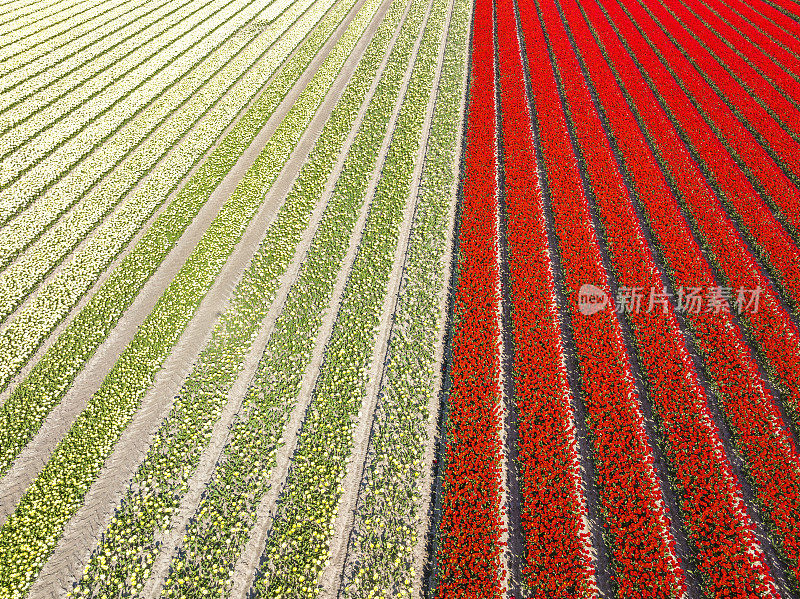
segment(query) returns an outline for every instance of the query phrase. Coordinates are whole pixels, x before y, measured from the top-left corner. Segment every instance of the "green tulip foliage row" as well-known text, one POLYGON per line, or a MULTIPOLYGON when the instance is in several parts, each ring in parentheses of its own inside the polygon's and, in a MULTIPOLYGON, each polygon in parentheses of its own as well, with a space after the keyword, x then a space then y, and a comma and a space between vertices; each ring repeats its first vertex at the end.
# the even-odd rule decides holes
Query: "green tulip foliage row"
MULTIPOLYGON (((213 427, 227 399, 227 395, 242 367, 245 356, 274 298, 278 280, 294 256, 294 251, 328 178, 357 113, 361 99, 368 88, 379 61, 363 60, 334 111, 280 211, 234 293, 229 306, 212 333, 212 338, 201 354, 191 375, 184 384, 110 525, 92 556, 85 573, 73 595, 77 597, 115 597, 121 589, 130 589, 132 594, 144 584, 160 547, 159 533, 169 530, 171 517, 187 490, 187 484, 210 440, 213 427)), ((331 54, 338 57, 321 67, 337 69, 352 49, 375 14, 381 0, 372 0, 365 4, 331 54)), ((368 52, 367 59, 375 58, 374 52, 368 52)))
POLYGON ((338 73, 327 69, 318 71, 292 107, 255 162, 204 234, 194 251, 155 306, 73 426, 56 448, 41 473, 29 487, 16 509, 0 530, 0 595, 16 597, 23 595, 52 551, 68 519, 74 514, 137 408, 163 362, 169 354, 259 207, 267 191, 274 181, 310 122, 338 73))
MULTIPOLYGON (((382 597, 388 599, 407 595, 416 576, 413 559, 414 550, 422 540, 416 537, 424 500, 418 492, 425 466, 424 461, 425 448, 434 441, 427 434, 428 423, 438 415, 429 413, 429 403, 436 387, 436 345, 442 323, 439 304, 445 289, 447 268, 444 262, 451 207, 453 202, 454 166, 457 161, 457 139, 462 113, 463 84, 470 5, 469 0, 454 0, 437 98, 429 136, 414 223, 389 346, 389 354, 375 416, 365 472, 361 485, 344 574, 342 596, 348 599, 382 597)), ((445 0, 436 0, 437 19, 446 4, 445 0)))
MULTIPOLYGON (((222 119, 218 108, 210 116, 216 119, 215 130, 221 132, 282 62, 291 48, 276 44, 280 37, 299 39, 314 25, 313 18, 298 19, 314 1, 302 0, 283 12, 281 19, 261 35, 252 27, 242 29, 240 14, 231 26, 226 25, 226 41, 165 90, 160 96, 101 144, 95 146, 84 160, 61 176, 22 213, 0 230, 0 283, 0 318, 6 318, 71 251, 107 218, 114 223, 103 223, 104 230, 110 227, 119 228, 119 217, 109 215, 145 176, 160 177, 163 170, 150 174, 166 154, 229 92, 235 95, 236 108, 228 105, 222 119), (18 256, 14 264, 5 268, 18 256)), ((263 8, 247 6, 247 23, 275 20, 275 4, 263 8)), ((184 176, 193 163, 187 163, 171 176, 184 176)), ((207 146, 213 142, 206 131, 207 146)), ((146 203, 152 211, 156 204, 146 203)), ((314 10, 320 19, 319 8, 314 10)))
MULTIPOLYGON (((398 94, 402 72, 408 65, 410 45, 418 29, 418 20, 411 19, 403 25, 347 158, 314 240, 267 345, 242 409, 233 426, 228 443, 184 539, 182 551, 172 564, 172 571, 164 591, 164 596, 224 596, 232 569, 250 535, 259 503, 269 486, 269 475, 275 463, 275 453, 290 415, 297 401, 303 375, 311 361, 315 343, 347 250, 344 240, 350 238, 365 198, 365 191, 398 94)), ((378 66, 406 9, 404 0, 396 0, 366 50, 358 69, 341 102, 341 113, 332 115, 330 134, 339 146, 346 138, 364 96, 368 92, 378 66)), ((317 202, 331 168, 323 170, 315 166, 308 173, 314 175, 315 183, 297 186, 295 193, 308 194, 317 202)))
MULTIPOLYGON (((318 594, 318 580, 330 558, 330 544, 349 458, 354 445, 353 428, 362 411, 368 375, 391 269, 395 259, 401 223, 409 196, 422 128, 431 94, 446 5, 441 3, 426 24, 411 78, 399 115, 355 260, 326 350, 323 366, 299 438, 286 485, 281 494, 263 558, 262 569, 256 583, 257 597, 309 597, 318 594)), ((421 28, 430 8, 426 1, 413 4, 409 23, 415 23, 414 32, 421 28)), ((415 34, 397 41, 410 54, 416 41, 415 34)), ((394 78, 401 81, 403 72, 398 70, 394 78)))
MULTIPOLYGON (((292 40, 283 44, 279 52, 264 61, 268 72, 258 79, 243 100, 247 99, 260 88, 270 73, 279 66, 293 48, 297 49, 266 89, 182 189, 74 319, 0 408, 0 475, 6 472, 20 451, 39 429, 45 418, 60 400, 96 349, 105 339, 206 201, 275 110, 344 16, 338 12, 319 22, 310 36, 297 48, 303 30, 292 40)), ((142 198, 166 198, 183 175, 172 178, 174 172, 183 173, 189 167, 176 160, 167 159, 142 198)), ((194 144, 201 144, 203 153, 224 130, 214 126, 214 130, 202 127, 192 132, 187 150, 179 154, 191 162, 201 158, 202 152, 189 154, 194 144)), ((242 107, 224 103, 210 111, 209 126, 218 121, 224 124, 242 107), (222 113, 231 108, 230 115, 223 119, 222 113)), ((38 334, 25 350, 29 356, 44 338, 38 334)), ((285 28, 295 17, 286 22, 282 17, 273 24, 274 28, 285 28)), ((23 343, 31 333, 31 326, 16 339, 23 343)), ((0 346, 6 353, 10 351, 0 334, 0 346)), ((310 27, 316 19, 315 13, 308 15, 310 27)), ((50 304, 49 309, 55 311, 55 304, 50 304)), ((238 95, 230 93, 225 99, 238 95)))
MULTIPOLYGON (((91 237, 59 269, 52 280, 39 289, 29 304, 23 307, 0 335, 0 386, 4 387, 101 275, 208 151, 230 123, 313 28, 332 0, 327 0, 322 7, 309 11, 291 28, 293 23, 303 11, 304 5, 295 6, 276 23, 276 32, 280 35, 264 61, 206 114, 199 126, 193 127, 189 112, 180 110, 172 122, 173 133, 164 132, 164 138, 187 135, 175 145, 157 167, 97 229, 91 237)), ((55 264, 49 263, 40 268, 36 267, 36 246, 0 276, 0 287, 8 288, 7 301, 0 299, 0 314, 8 315, 31 289, 30 285, 41 279, 55 264)), ((121 179, 126 185, 117 189, 120 179, 113 177, 97 189, 96 193, 120 196, 137 184, 130 174, 120 170, 121 179)), ((296 73, 290 82, 282 81, 284 86, 269 86, 279 103, 296 79, 296 73)), ((159 148, 161 133, 136 156, 148 153, 150 147, 159 148)), ((315 47, 306 57, 309 62, 317 52, 315 47)), ((73 238, 67 245, 79 242, 73 238)), ((54 251, 58 249, 58 244, 51 246, 54 251)), ((194 217, 196 210, 186 216, 194 217)))

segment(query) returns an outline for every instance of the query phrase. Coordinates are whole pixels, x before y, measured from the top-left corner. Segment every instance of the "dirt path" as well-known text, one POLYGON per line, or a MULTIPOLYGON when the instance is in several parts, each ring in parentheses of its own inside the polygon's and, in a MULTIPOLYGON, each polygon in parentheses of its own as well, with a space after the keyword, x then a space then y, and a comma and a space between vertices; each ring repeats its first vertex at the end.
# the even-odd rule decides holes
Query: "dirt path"
MULTIPOLYGON (((76 378, 71 389, 44 422, 39 432, 27 445, 0 483, 0 526, 13 510, 30 483, 41 470, 52 451, 84 408, 88 400, 98 388, 155 304, 184 263, 218 212, 257 157, 266 142, 272 135, 304 89, 331 48, 331 44, 324 46, 247 149, 210 197, 169 254, 86 366, 76 378)), ((273 205, 271 213, 255 217, 253 223, 263 224, 263 218, 274 216, 278 207, 273 205)), ((203 318, 199 310, 194 319, 203 318)), ((274 188, 278 189, 281 183, 276 181, 274 188)), ((250 241, 257 245, 259 237, 250 241)), ((309 128, 317 126, 313 120, 309 128)))
MULTIPOLYGON (((464 149, 463 144, 465 129, 465 120, 469 73, 468 62, 470 54, 470 35, 465 35, 466 47, 464 54, 465 60, 463 78, 461 84, 460 118, 456 134, 453 165, 453 180, 450 190, 451 203, 447 221, 447 235, 444 255, 442 261, 444 271, 443 278, 444 285, 440 293, 438 312, 439 316, 439 333, 436 343, 435 355, 436 373, 442 373, 444 368, 449 304, 449 291, 446 283, 452 280, 456 229, 457 199, 460 187, 461 159, 464 149)), ((442 396, 442 376, 434 376, 435 385, 428 404, 429 416, 426 431, 428 441, 423 459, 422 476, 419 482, 423 500, 433 497, 434 481, 434 460, 439 439, 438 427, 442 396)), ((420 506, 417 528, 417 543, 413 551, 414 579, 412 595, 416 597, 423 597, 423 582, 429 557, 427 544, 428 534, 431 529, 430 515, 433 502, 420 506)), ((446 27, 449 35, 454 2, 451 0, 446 27)), ((442 55, 434 84, 438 90, 442 69, 442 55)), ((469 11, 466 30, 471 32, 473 11, 469 11)))
MULTIPOLYGON (((370 209, 375 190, 380 179, 381 168, 390 144, 391 136, 402 101, 399 97, 383 141, 348 248, 336 280, 328 309, 325 313, 315 345, 312 359, 303 377, 297 403, 286 426, 271 478, 275 482, 262 499, 257 510, 256 523, 246 546, 236 565, 233 577, 234 585, 229 596, 233 599, 243 599, 247 597, 254 580, 257 568, 274 516, 278 499, 287 479, 290 466, 302 426, 323 361, 325 347, 332 332, 338 315, 338 310, 360 243, 361 237, 370 209)), ((408 2, 394 33, 348 138, 347 149, 351 146, 361 125, 371 99, 382 77, 396 40, 411 6, 408 2)), ((343 150, 336 171, 340 172, 348 153, 343 150)), ((332 176, 325 193, 328 197, 333 190, 336 180, 332 176)), ((387 2, 384 11, 391 3, 387 2)))
MULTIPOLYGON (((278 178, 213 287, 201 304, 196 315, 166 362, 153 387, 149 392, 85 500, 84 504, 68 524, 62 539, 31 590, 31 597, 58 597, 70 588, 81 574, 100 535, 107 526, 120 498, 144 457, 156 430, 170 408, 173 398, 190 372, 200 350, 208 341, 212 329, 265 233, 292 184, 300 167, 305 160, 338 98, 334 89, 326 99, 278 178)), ((259 337, 261 347, 255 346, 248 357, 250 370, 243 373, 232 390, 221 420, 215 426, 211 449, 204 454, 197 474, 190 483, 190 490, 186 497, 189 503, 197 502, 227 437, 227 425, 235 415, 269 334, 268 326, 259 337)), ((170 552, 181 538, 186 520, 195 512, 185 502, 176 519, 170 539, 165 544, 167 551, 156 564, 153 575, 145 590, 145 596, 157 596, 169 563, 170 552)), ((331 45, 345 29, 357 6, 337 31, 331 45)), ((276 301, 271 312, 273 324, 279 310, 276 301)), ((283 283, 287 288, 291 280, 289 275, 283 283)))

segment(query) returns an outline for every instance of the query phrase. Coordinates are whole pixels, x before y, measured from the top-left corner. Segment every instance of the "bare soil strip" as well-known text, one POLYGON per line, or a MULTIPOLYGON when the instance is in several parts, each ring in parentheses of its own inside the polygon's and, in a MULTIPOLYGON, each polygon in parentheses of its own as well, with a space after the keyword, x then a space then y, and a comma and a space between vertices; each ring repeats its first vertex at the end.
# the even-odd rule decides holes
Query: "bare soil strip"
MULTIPOLYGON (((438 423, 442 403, 442 390, 443 380, 441 376, 436 376, 428 408, 430 417, 426 428, 428 441, 423 460, 422 476, 419 482, 423 501, 429 498, 430 504, 420 506, 419 520, 417 526, 417 542, 413 554, 414 573, 413 596, 424 596, 424 582, 428 557, 427 536, 431 526, 430 512, 433 506, 433 495, 435 479, 434 460, 439 439, 438 423)), ((457 140, 453 156, 453 179, 449 192, 451 198, 450 209, 447 219, 447 235, 444 255, 442 261, 444 272, 442 281, 451 282, 454 272, 453 263, 456 233, 456 219, 460 186, 461 160, 464 149, 465 122, 463 116, 459 120, 456 136, 457 140)), ((435 363, 438 367, 436 372, 443 372, 446 365, 445 352, 446 348, 449 301, 449 290, 445 284, 440 292, 438 309, 439 317, 438 330, 440 331, 436 342, 435 363)), ((463 51, 464 64, 458 115, 465 115, 468 87, 469 70, 467 66, 471 45, 470 35, 465 35, 466 47, 463 51)), ((445 30, 450 31, 454 2, 451 1, 445 30)), ((438 90, 442 69, 441 59, 434 85, 438 90)), ((473 14, 470 10, 467 19, 467 32, 471 31, 473 14)), ((446 36, 443 43, 450 41, 446 36)))
MULTIPOLYGON (((244 599, 250 591, 264 546, 272 524, 278 498, 285 484, 304 418, 311 401, 313 392, 323 361, 325 347, 332 332, 338 315, 338 310, 353 264, 357 255, 361 237, 381 173, 381 169, 391 141, 391 137, 402 103, 402 92, 397 101, 390 119, 366 193, 364 201, 341 269, 338 275, 329 306, 322 323, 315 346, 312 360, 305 373, 296 405, 285 429, 281 444, 277 452, 276 465, 273 469, 272 478, 275 483, 264 496, 257 511, 256 523, 250 538, 236 566, 233 577, 234 585, 230 595, 231 599, 244 599)), ((393 47, 413 3, 408 2, 368 94, 369 100, 377 87, 390 57, 393 47)), ((357 120, 360 125, 367 110, 368 102, 364 102, 357 120)), ((354 125, 348 145, 352 143, 359 127, 354 125)), ((343 151, 337 170, 343 165, 346 155, 343 151)), ((409 71, 402 85, 407 86, 410 75, 409 71)), ((333 191, 333 183, 330 187, 329 193, 333 191)))
MULTIPOLYGON (((114 509, 145 455, 155 432, 171 406, 172 400, 191 369, 201 348, 206 345, 212 329, 281 204, 338 98, 337 87, 333 88, 268 194, 257 216, 253 219, 244 236, 173 352, 165 363, 164 368, 87 496, 84 505, 70 521, 56 550, 31 590, 31 597, 56 597, 70 588, 81 574, 100 535, 108 525, 114 509)), ((259 358, 262 347, 254 347, 248 359, 255 363, 251 372, 245 371, 231 391, 229 403, 215 429, 213 447, 204 455, 185 501, 197 503, 227 436, 227 425, 234 417, 259 358)), ((195 510, 185 511, 183 506, 174 521, 175 525, 144 592, 144 597, 157 596, 170 561, 171 553, 181 536, 186 522, 195 510)), ((359 2, 345 20, 336 37, 341 34, 361 6, 359 2)), ((268 327, 258 338, 265 345, 270 332, 268 327)), ((272 321, 277 317, 277 309, 272 309, 272 321)), ((287 288, 292 276, 288 276, 283 285, 287 288)), ((351 73, 345 72, 341 76, 346 80, 351 73)))
MULTIPOLYGON (((335 43, 336 39, 329 39, 303 74, 235 165, 211 195, 171 252, 148 282, 108 337, 76 379, 71 389, 44 422, 39 432, 20 454, 12 467, 0 481, 0 526, 13 510, 27 487, 43 467, 54 448, 84 408, 88 399, 98 388, 153 307, 187 259, 211 222, 236 187, 313 76, 335 43)), ((309 129, 322 129, 316 117, 309 129)), ((263 217, 256 217, 251 226, 262 223, 263 217)), ((273 206, 269 215, 270 221, 279 206, 273 206)), ((319 113, 319 119, 328 117, 319 113)), ((259 237, 251 242, 257 244, 259 237)))

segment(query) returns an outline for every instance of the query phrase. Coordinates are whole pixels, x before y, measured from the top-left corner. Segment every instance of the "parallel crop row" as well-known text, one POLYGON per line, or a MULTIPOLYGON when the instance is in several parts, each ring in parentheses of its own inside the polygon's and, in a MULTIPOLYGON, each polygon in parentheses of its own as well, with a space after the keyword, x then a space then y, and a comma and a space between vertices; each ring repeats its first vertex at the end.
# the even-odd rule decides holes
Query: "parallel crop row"
MULTIPOLYGON (((295 52, 270 85, 158 217, 142 238, 109 277, 0 409, 0 472, 7 470, 12 460, 36 431, 44 418, 62 397, 76 375, 113 327, 211 194, 271 115, 349 10, 349 5, 341 4, 315 26, 313 32, 295 52)), ((0 335, 0 347, 4 348, 0 380, 5 385, 42 342, 52 329, 69 311, 85 289, 92 285, 107 264, 121 249, 118 236, 124 233, 127 240, 135 234, 148 213, 141 214, 149 202, 163 201, 177 185, 186 171, 223 132, 225 120, 212 118, 204 121, 209 128, 197 127, 182 149, 163 162, 158 177, 148 179, 128 200, 129 212, 122 211, 123 220, 95 242, 86 244, 57 274, 47 288, 48 294, 39 294, 0 335), (191 149, 200 150, 193 157, 191 149)), ((268 71, 274 70, 301 39, 286 40, 272 60, 262 63, 268 71)), ((225 96, 234 104, 222 103, 217 106, 219 118, 230 110, 229 118, 241 108, 234 101, 247 101, 236 93, 225 96)), ((256 93, 259 88, 247 86, 249 95, 256 93)), ((261 190, 260 183, 252 191, 261 190)), ((282 152, 281 161, 288 157, 282 152)))
POLYGON ((500 405, 500 362, 498 232, 498 212, 496 150, 494 55, 493 40, 493 9, 491 0, 477 0, 473 17, 471 69, 466 138, 466 161, 463 174, 463 192, 458 239, 457 283, 453 311, 452 356, 444 436, 442 507, 438 528, 436 564, 437 596, 445 599, 470 596, 497 597, 502 596, 500 556, 503 550, 501 515, 501 465, 502 455, 500 405))
MULTIPOLYGON (((157 36, 160 28, 173 27, 175 16, 181 15, 181 10, 191 0, 152 0, 131 5, 130 0, 117 9, 109 11, 110 16, 118 12, 115 17, 102 24, 103 35, 99 35, 94 31, 78 37, 23 65, 19 65, 5 76, 0 77, 0 130, 4 133, 31 115, 33 111, 46 107, 72 91, 77 87, 102 73, 104 69, 125 58, 140 46, 147 44, 157 36)), ((128 71, 114 70, 115 76, 105 79, 107 86, 122 76, 128 71)))
POLYGON ((648 69, 674 120, 681 128, 681 134, 702 162, 704 170, 748 238, 758 249, 759 258, 777 275, 777 279, 796 306, 800 304, 800 252, 794 242, 759 196, 753 184, 762 189, 778 205, 797 206, 800 202, 800 193, 736 116, 678 52, 673 50, 663 58, 671 58, 673 63, 665 62, 664 66, 648 65, 648 69), (683 81, 657 78, 659 72, 682 75, 683 81), (745 172, 750 172, 750 182, 746 176, 745 172))
MULTIPOLYGON (((445 49, 435 106, 427 139, 426 154, 409 246, 388 349, 388 356, 372 427, 364 477, 360 484, 358 500, 344 570, 341 595, 350 598, 365 598, 376 595, 398 597, 409 590, 421 572, 415 571, 414 554, 423 540, 416 535, 424 508, 419 488, 426 464, 424 460, 425 448, 434 441, 428 435, 429 424, 438 414, 430 411, 438 373, 435 366, 437 340, 441 338, 440 302, 446 291, 444 258, 457 162, 457 136, 461 119, 466 47, 468 38, 469 2, 461 1, 452 4, 445 49)), ((431 20, 440 14, 435 5, 431 20)))
POLYGON ((13 14, 4 15, 2 31, 6 36, 3 40, 4 58, 0 63, 0 69, 3 79, 35 59, 54 51, 61 46, 77 38, 85 37, 99 27, 113 22, 126 9, 131 10, 146 2, 142 0, 108 0, 88 6, 85 2, 77 2, 68 7, 65 3, 54 3, 50 6, 31 11, 24 16, 20 10, 13 14))
MULTIPOLYGON (((116 82, 103 92, 93 96, 74 110, 69 110, 69 103, 63 98, 51 108, 68 111, 54 122, 46 125, 37 136, 20 145, 12 138, 16 128, 7 134, 13 152, 3 159, 2 166, 4 184, 0 196, 3 223, 29 205, 75 166, 83 167, 84 159, 113 136, 117 144, 123 143, 121 158, 159 121, 142 129, 142 117, 135 118, 177 80, 198 65, 207 63, 193 74, 210 76, 216 69, 206 70, 219 58, 231 57, 236 45, 222 43, 262 10, 255 2, 239 6, 239 0, 233 2, 216 7, 217 13, 207 18, 164 50, 138 65, 128 76, 116 82), (124 126, 133 120, 131 128, 124 126), (235 9, 239 14, 229 15, 235 9), (195 38, 192 34, 204 36, 195 38)), ((184 102, 203 80, 193 81, 191 76, 186 79, 190 86, 181 85, 165 98, 167 111, 152 106, 145 117, 160 113, 162 119, 175 109, 174 101, 184 102)), ((97 180, 97 165, 90 162, 86 175, 91 182, 97 180)), ((111 167, 106 158, 100 164, 106 171, 111 167)), ((45 119, 46 110, 34 115, 39 120, 45 119)), ((77 89, 78 94, 90 86, 84 85, 77 89)), ((67 201, 67 206, 74 202, 74 198, 67 201)))
MULTIPOLYGON (((588 282, 609 293, 607 277, 573 149, 548 48, 558 34, 551 30, 547 34, 535 19, 534 4, 520 4, 520 14, 530 72, 537 74, 537 85, 532 86, 537 123, 550 195, 552 215, 564 276, 565 292, 581 377, 581 389, 598 480, 600 509, 613 566, 613 580, 622 596, 678 597, 683 594, 685 586, 684 574, 677 560, 654 463, 653 454, 643 427, 644 423, 619 323, 615 314, 607 310, 588 315, 578 310, 578 289, 588 282)), ((554 61, 559 53, 553 50, 554 61)))
MULTIPOLYGON (((403 95, 387 152, 380 165, 380 176, 336 317, 293 456, 287 480, 279 498, 264 552, 260 574, 256 581, 256 596, 272 598, 317 596, 320 576, 330 561, 334 523, 339 510, 348 463, 356 462, 359 456, 353 456, 355 419, 367 417, 371 411, 367 402, 368 374, 373 361, 383 364, 384 355, 376 352, 376 342, 388 293, 393 292, 390 277, 407 243, 401 236, 413 210, 417 193, 412 193, 413 176, 422 140, 422 128, 429 105, 448 3, 435 1, 415 3, 410 10, 408 35, 398 39, 406 68, 386 70, 403 95), (405 91, 401 86, 407 76, 410 80, 405 91)), ((411 580, 405 579, 397 591, 396 597, 411 597, 411 580)))
MULTIPOLYGON (((627 316, 632 332, 669 470, 670 482, 677 494, 683 520, 705 592, 711 597, 733 592, 739 596, 758 597, 773 596, 772 583, 763 554, 756 542, 753 525, 745 511, 739 486, 730 470, 718 432, 709 412, 707 395, 700 385, 684 342, 672 305, 667 303, 650 310, 631 311, 627 316)), ((646 290, 663 288, 661 277, 622 177, 585 81, 553 2, 544 0, 544 16, 559 34, 554 36, 554 46, 560 46, 559 66, 568 106, 588 178, 595 195, 595 210, 602 225, 618 286, 646 290)), ((592 38, 574 2, 562 2, 563 12, 571 17, 572 35, 582 40, 581 50, 594 81, 613 81, 613 77, 597 47, 586 42, 592 38)), ((603 92, 605 111, 627 116, 621 94, 608 90, 603 92)))
POLYGON ((398 40, 391 49, 393 34, 406 11, 405 1, 396 0, 365 51, 364 56, 327 128, 318 155, 309 162, 304 174, 292 191, 292 196, 307 196, 307 201, 314 202, 321 196, 336 157, 326 152, 335 144, 341 146, 352 126, 363 97, 367 96, 369 104, 323 216, 318 230, 265 349, 255 375, 203 499, 192 518, 180 553, 173 561, 164 593, 192 593, 205 589, 222 589, 254 525, 259 502, 270 485, 269 476, 275 466, 275 454, 290 415, 297 402, 304 374, 311 362, 314 346, 322 324, 324 311, 330 300, 347 251, 347 244, 341 242, 351 236, 363 203, 367 171, 377 158, 377 150, 389 119, 386 107, 395 104, 398 84, 393 76, 408 61, 406 40, 414 35, 418 21, 405 19, 398 40), (219 562, 227 574, 220 578, 198 573, 219 562), (391 48, 385 70, 377 71, 383 56, 391 48), (380 79, 371 98, 369 92, 377 72, 380 79))
MULTIPOLYGON (((207 230, 191 255, 141 326, 85 409, 56 448, 41 473, 31 485, 0 531, 0 589, 9 594, 17 593, 29 586, 62 532, 64 524, 76 510, 139 404, 159 368, 172 349, 264 199, 264 195, 272 184, 305 130, 337 75, 339 68, 320 69, 292 107, 255 162, 207 230)), ((339 5, 346 14, 349 5, 339 5)), ((339 66, 345 61, 341 56, 339 66)))
MULTIPOLYGON (((712 264, 722 275, 724 284, 733 289, 762 289, 759 309, 744 311, 742 317, 763 356, 767 371, 773 377, 785 398, 794 426, 800 430, 800 331, 781 305, 775 289, 765 277, 711 188, 695 165, 687 160, 684 142, 669 121, 669 115, 679 113, 685 118, 693 113, 684 98, 673 99, 678 92, 675 86, 668 86, 669 76, 648 45, 647 39, 628 16, 622 7, 612 2, 605 4, 615 27, 623 33, 627 44, 635 50, 643 72, 651 89, 644 92, 647 102, 655 102, 659 109, 644 112, 650 131, 658 131, 653 143, 667 156, 673 156, 671 170, 681 191, 680 202, 691 219, 697 235, 712 264)), ((772 259, 791 261, 796 248, 790 240, 772 246, 772 259)), ((725 152, 706 154, 705 161, 714 168, 720 168, 725 162, 725 152)), ((693 138, 689 148, 700 151, 711 143, 708 139, 693 138)), ((727 197, 731 201, 744 190, 742 184, 731 190, 727 197)), ((770 214, 756 214, 751 218, 767 223, 770 214)), ((701 126, 696 122, 684 127, 684 131, 698 130, 701 126)), ((693 98, 709 98, 711 94, 700 90, 693 98)), ((648 38, 658 34, 653 25, 647 32, 648 38)), ((746 205, 739 204, 741 214, 747 209, 746 205)), ((636 7, 628 6, 628 12, 636 12, 636 7)), ((645 105, 636 99, 640 107, 645 105)), ((683 60, 679 55, 674 60, 683 60)))
MULTIPOLYGON (((193 128, 203 127, 206 144, 191 149, 194 155, 207 151, 213 142, 207 122, 217 132, 221 132, 280 65, 282 61, 309 32, 332 4, 332 0, 314 3, 310 0, 302 0, 288 10, 265 35, 236 36, 236 43, 226 45, 231 51, 213 55, 192 73, 192 78, 173 84, 159 102, 152 104, 104 144, 97 148, 78 167, 62 177, 22 213, 0 230, 0 267, 4 267, 24 251, 0 276, 0 318, 6 319, 36 287, 38 283, 102 222, 104 227, 119 227, 119 217, 110 214, 144 177, 156 178, 163 184, 173 183, 186 174, 193 163, 188 155, 183 157, 184 169, 176 168, 173 161, 168 171, 158 164, 168 153, 179 154, 193 128)), ((141 215, 148 216, 156 204, 151 199, 167 197, 153 195, 151 189, 141 215)), ((125 223, 131 223, 131 213, 125 215, 125 223)))
MULTIPOLYGON (((83 197, 108 173, 125 161, 134 163, 141 172, 166 150, 159 150, 158 142, 164 133, 171 137, 168 148, 190 129, 188 125, 204 115, 216 101, 223 97, 227 90, 236 87, 239 79, 245 77, 257 57, 272 45, 302 13, 297 7, 313 4, 307 0, 289 7, 283 13, 276 15, 270 6, 251 16, 250 25, 232 33, 226 41, 181 76, 176 78, 158 97, 158 101, 150 104, 108 137, 75 165, 70 165, 58 176, 51 175, 43 189, 37 193, 16 218, 7 215, 9 227, 5 227, 0 247, 0 266, 4 267, 22 250, 35 240, 60 216, 83 197), (165 124, 175 120, 175 110, 187 111, 182 130, 165 124), (264 35, 252 24, 269 18, 272 26, 264 35), (136 161, 129 155, 145 153, 146 159, 140 158, 136 161), (162 133, 151 135, 160 125, 162 133), (145 148, 152 144, 156 146, 149 151, 145 148)), ((102 185, 118 188, 119 184, 109 180, 102 185)))
MULTIPOLYGON (((682 214, 676 198, 700 197, 702 181, 693 171, 684 149, 668 134, 670 130, 666 116, 617 36, 599 6, 593 2, 586 2, 580 6, 629 104, 631 113, 607 112, 610 127, 637 192, 637 197, 670 281, 673 294, 681 287, 715 287, 717 283, 687 222, 682 214), (634 117, 642 128, 629 126, 634 117)), ((685 312, 726 422, 732 431, 736 447, 745 460, 748 475, 755 489, 758 501, 771 522, 771 530, 792 571, 798 573, 800 550, 800 459, 778 411, 762 382, 757 366, 728 308, 715 312, 685 312)), ((611 11, 615 28, 626 26, 625 15, 611 11)), ((596 85, 602 99, 613 88, 606 85, 596 85)), ((603 104, 614 105, 613 101, 603 99, 603 104)))
POLYGON ((68 95, 47 108, 36 112, 0 137, 0 183, 3 187, 0 203, 5 214, 12 214, 24 206, 69 167, 77 162, 153 100, 176 79, 211 53, 226 39, 262 9, 258 4, 249 0, 215 0, 180 22, 179 26, 161 36, 170 42, 149 58, 131 55, 110 68, 105 74, 117 67, 124 68, 130 60, 134 67, 127 75, 98 93, 92 84, 80 85, 75 91, 75 103, 68 95))
POLYGON ((586 530, 587 510, 577 452, 575 427, 572 419, 571 392, 563 360, 563 349, 554 294, 554 281, 548 245, 542 190, 537 174, 537 164, 518 38, 515 5, 509 0, 497 2, 497 37, 501 106, 508 258, 514 347, 514 399, 519 417, 518 459, 521 478, 522 522, 526 551, 523 569, 527 585, 538 595, 550 597, 597 597, 589 536, 586 530))
MULTIPOLYGON (((140 589, 160 547, 159 533, 169 530, 171 518, 188 488, 188 482, 199 462, 201 454, 209 444, 213 427, 227 400, 230 389, 240 372, 248 349, 274 297, 279 277, 294 256, 295 250, 337 156, 336 149, 342 145, 358 108, 361 93, 372 77, 376 64, 362 61, 362 66, 335 109, 306 164, 234 293, 228 308, 215 328, 211 340, 200 355, 191 375, 184 383, 169 413, 106 531, 74 593, 75 597, 111 597, 118 588, 140 589)), ((338 52, 347 54, 374 14, 378 3, 374 0, 363 7, 340 42, 338 52)))

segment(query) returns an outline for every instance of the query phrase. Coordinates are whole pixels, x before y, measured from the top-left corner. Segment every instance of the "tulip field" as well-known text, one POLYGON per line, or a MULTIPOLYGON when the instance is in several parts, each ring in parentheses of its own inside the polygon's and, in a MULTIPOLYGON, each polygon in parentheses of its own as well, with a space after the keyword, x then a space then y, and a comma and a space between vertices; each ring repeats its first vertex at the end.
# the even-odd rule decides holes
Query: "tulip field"
POLYGON ((256 598, 427 599, 796 598, 800 596, 800 0, 0 0, 0 598, 256 598))

